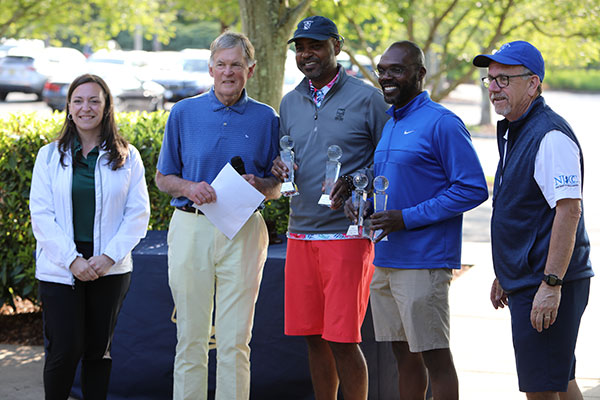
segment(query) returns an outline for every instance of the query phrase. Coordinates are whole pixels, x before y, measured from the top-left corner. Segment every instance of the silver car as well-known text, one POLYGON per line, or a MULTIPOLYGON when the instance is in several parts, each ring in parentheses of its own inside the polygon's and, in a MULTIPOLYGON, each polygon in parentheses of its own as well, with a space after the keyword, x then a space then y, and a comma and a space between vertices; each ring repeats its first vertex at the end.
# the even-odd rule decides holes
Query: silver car
POLYGON ((77 73, 72 72, 58 75, 48 80, 43 91, 43 100, 52 110, 65 111, 68 88, 72 81, 81 73, 85 72, 101 76, 106 82, 110 89, 114 100, 114 107, 117 112, 128 111, 154 111, 164 109, 165 98, 164 97, 165 89, 159 84, 149 80, 143 80, 135 76, 129 68, 117 64, 87 63, 84 70, 77 73))
POLYGON ((75 49, 70 48, 50 47, 37 50, 29 48, 21 48, 16 47, 10 49, 5 57, 0 60, 0 101, 4 101, 10 92, 32 93, 37 95, 38 99, 42 99, 42 94, 45 84, 49 78, 68 69, 73 69, 85 65, 86 58, 82 53, 75 49))

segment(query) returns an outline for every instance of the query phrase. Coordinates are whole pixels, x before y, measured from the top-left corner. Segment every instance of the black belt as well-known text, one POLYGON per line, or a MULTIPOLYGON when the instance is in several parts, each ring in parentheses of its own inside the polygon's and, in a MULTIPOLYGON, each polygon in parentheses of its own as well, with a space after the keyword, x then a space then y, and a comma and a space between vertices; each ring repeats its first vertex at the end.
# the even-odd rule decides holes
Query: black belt
POLYGON ((199 215, 204 215, 204 213, 200 210, 190 205, 186 205, 184 206, 180 206, 176 207, 177 209, 182 211, 199 215))
MULTIPOLYGON (((200 210, 190 205, 186 205, 184 206, 177 206, 176 208, 182 211, 199 215, 204 215, 204 213, 200 210)), ((259 211, 263 209, 264 207, 264 203, 260 203, 262 204, 254 211, 259 211)))

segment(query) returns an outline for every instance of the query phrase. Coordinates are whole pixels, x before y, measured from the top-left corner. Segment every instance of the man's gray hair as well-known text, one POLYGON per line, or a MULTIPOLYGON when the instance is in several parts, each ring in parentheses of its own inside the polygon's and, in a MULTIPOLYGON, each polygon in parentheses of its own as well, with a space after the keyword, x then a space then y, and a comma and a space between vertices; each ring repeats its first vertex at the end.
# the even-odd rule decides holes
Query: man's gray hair
POLYGON ((210 58, 210 65, 213 66, 213 56, 220 50, 233 48, 239 46, 242 50, 248 67, 252 67, 256 62, 254 58, 254 54, 255 52, 254 47, 248 38, 244 35, 245 34, 227 31, 217 37, 211 44, 210 49, 211 53, 210 58))
MULTIPOLYGON (((524 71, 523 73, 527 73, 533 75, 535 75, 531 70, 524 66, 522 66, 524 71)), ((537 89, 537 94, 540 95, 542 94, 542 82, 540 82, 537 89)), ((528 76, 525 76, 521 78, 524 79, 528 79, 528 76)))

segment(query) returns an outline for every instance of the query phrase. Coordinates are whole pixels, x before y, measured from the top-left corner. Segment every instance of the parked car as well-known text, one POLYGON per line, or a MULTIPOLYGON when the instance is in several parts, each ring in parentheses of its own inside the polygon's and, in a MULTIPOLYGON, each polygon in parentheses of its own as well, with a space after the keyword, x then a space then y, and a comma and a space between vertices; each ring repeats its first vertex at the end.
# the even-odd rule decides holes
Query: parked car
POLYGON ((54 111, 64 111, 66 107, 66 101, 69 85, 77 75, 69 74, 63 74, 50 79, 45 83, 42 95, 43 101, 54 111))
MULTIPOLYGON (((86 72, 98 75, 105 80, 113 95, 115 111, 119 112, 126 111, 153 111, 164 109, 164 105, 165 101, 164 97, 165 91, 164 87, 150 80, 142 80, 135 76, 128 68, 118 65, 95 65, 91 63, 86 66, 86 72)), ((66 107, 66 100, 69 85, 77 75, 69 74, 64 74, 48 81, 45 86, 43 93, 43 97, 48 106, 54 110, 63 111, 66 107)))
POLYGON ((304 79, 304 75, 298 68, 296 62, 296 55, 294 51, 288 49, 286 56, 284 71, 284 81, 282 91, 282 95, 286 94, 292 90, 304 79))
POLYGON ((28 47, 32 49, 40 50, 44 48, 45 46, 43 41, 38 39, 7 39, 5 40, 0 40, 0 58, 5 57, 10 49, 17 47, 28 47))
MULTIPOLYGON (((337 58, 338 63, 342 65, 345 69, 348 75, 355 76, 355 77, 364 81, 367 83, 372 84, 372 82, 364 76, 362 72, 357 65, 353 63, 349 55, 345 51, 341 51, 337 58)), ((369 57, 360 54, 356 54, 355 57, 358 62, 376 79, 376 75, 374 71, 369 57)))
POLYGON ((172 102, 176 102, 184 98, 191 97, 205 92, 211 88, 213 82, 208 71, 208 58, 211 53, 207 50, 188 51, 177 52, 169 51, 154 52, 150 53, 151 57, 148 66, 149 78, 165 87, 166 91, 165 96, 166 101, 172 102))
POLYGON ((84 65, 86 60, 84 55, 76 49, 57 47, 51 47, 40 49, 33 49, 29 47, 17 47, 9 49, 6 56, 0 60, 0 100, 5 100, 9 92, 35 93, 40 100, 44 86, 48 79, 57 74, 62 73, 67 69, 77 69, 84 65))
POLYGON ((101 49, 90 55, 87 62, 95 66, 97 63, 99 66, 108 65, 116 65, 124 67, 132 71, 137 76, 144 79, 148 72, 148 68, 151 60, 151 53, 146 51, 132 50, 128 51, 122 50, 111 50, 101 49))

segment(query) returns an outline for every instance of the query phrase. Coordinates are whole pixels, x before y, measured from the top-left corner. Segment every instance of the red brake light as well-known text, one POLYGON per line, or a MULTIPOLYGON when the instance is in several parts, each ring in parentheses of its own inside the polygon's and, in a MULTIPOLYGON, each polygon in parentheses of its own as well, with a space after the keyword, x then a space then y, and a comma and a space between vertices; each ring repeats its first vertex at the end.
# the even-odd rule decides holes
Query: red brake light
POLYGON ((60 86, 56 84, 48 82, 46 82, 43 89, 54 92, 59 91, 60 91, 60 86))

